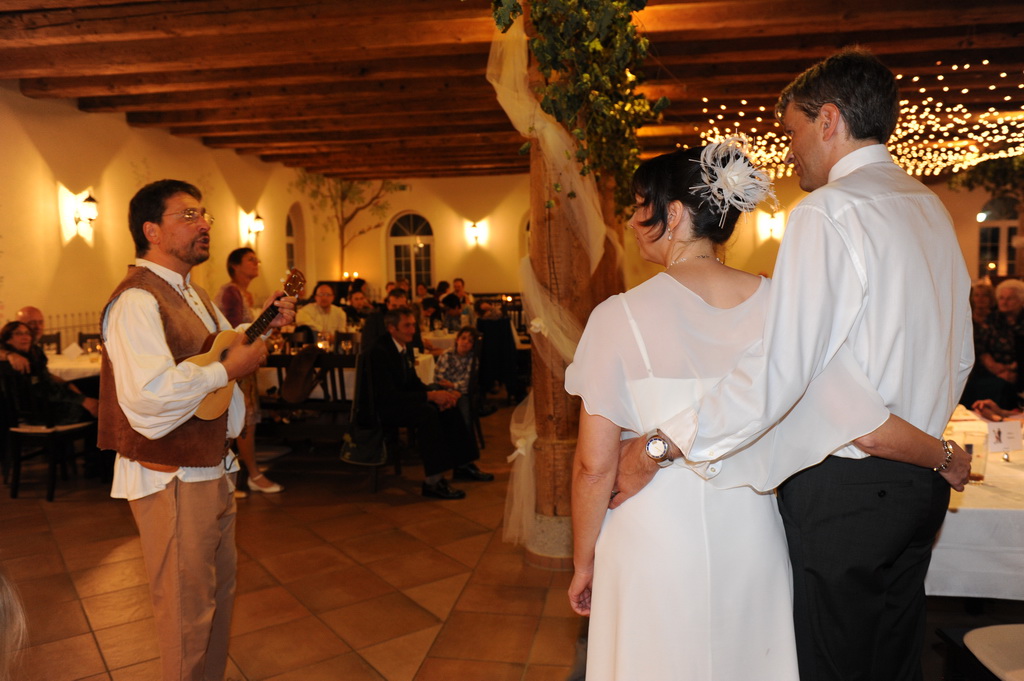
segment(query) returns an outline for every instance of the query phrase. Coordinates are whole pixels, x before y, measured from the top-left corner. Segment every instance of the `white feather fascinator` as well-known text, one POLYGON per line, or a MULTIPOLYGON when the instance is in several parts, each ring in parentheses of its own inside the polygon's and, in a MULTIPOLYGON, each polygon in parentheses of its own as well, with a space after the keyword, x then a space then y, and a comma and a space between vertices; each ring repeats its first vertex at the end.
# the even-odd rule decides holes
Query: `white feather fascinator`
POLYGON ((729 208, 734 207, 743 212, 752 212, 760 202, 769 199, 774 205, 775 197, 770 178, 767 173, 754 167, 747 154, 748 142, 744 137, 734 136, 706 146, 700 156, 702 183, 690 188, 702 199, 712 204, 721 215, 720 221, 723 225, 729 208))

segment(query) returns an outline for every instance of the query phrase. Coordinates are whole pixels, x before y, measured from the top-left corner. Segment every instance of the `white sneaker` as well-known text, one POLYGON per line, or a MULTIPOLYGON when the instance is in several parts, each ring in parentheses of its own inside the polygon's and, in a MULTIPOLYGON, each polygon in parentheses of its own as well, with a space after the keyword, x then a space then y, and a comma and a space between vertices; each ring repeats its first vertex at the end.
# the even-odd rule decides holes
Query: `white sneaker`
POLYGON ((249 487, 250 491, 255 491, 267 494, 271 494, 280 493, 284 488, 279 484, 272 481, 262 473, 249 479, 250 484, 249 487), (263 480, 267 483, 265 486, 258 483, 259 480, 263 480))

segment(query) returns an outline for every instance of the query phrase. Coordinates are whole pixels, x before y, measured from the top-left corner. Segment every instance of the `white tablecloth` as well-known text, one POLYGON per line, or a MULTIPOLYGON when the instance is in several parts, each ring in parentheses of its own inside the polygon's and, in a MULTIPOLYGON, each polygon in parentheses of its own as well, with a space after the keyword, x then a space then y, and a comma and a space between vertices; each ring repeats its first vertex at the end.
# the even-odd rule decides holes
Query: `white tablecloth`
POLYGON ((944 524, 934 548, 932 560, 925 584, 928 595, 976 597, 1024 600, 1024 454, 1010 453, 1011 463, 1003 461, 1001 453, 988 454, 985 481, 981 484, 970 484, 963 493, 953 492, 944 524))
POLYGON ((447 350, 453 347, 455 342, 456 334, 447 332, 441 333, 431 331, 421 335, 423 340, 429 342, 432 347, 439 350, 447 350))
POLYGON ((47 355, 48 361, 47 365, 50 372, 61 379, 69 381, 96 376, 100 374, 100 354, 84 354, 72 359, 68 355, 47 355))

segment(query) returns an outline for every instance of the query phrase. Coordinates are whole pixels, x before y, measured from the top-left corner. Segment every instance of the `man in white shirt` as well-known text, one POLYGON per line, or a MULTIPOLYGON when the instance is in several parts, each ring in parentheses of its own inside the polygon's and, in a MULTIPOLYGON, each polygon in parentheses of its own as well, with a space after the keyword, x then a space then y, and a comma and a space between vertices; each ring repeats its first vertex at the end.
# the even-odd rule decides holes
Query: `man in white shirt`
MULTIPOLYGON (((776 111, 791 142, 789 157, 809 195, 792 211, 778 257, 767 319, 763 355, 746 358, 695 406, 684 410, 660 429, 693 462, 714 462, 706 470, 729 467, 728 454, 753 441, 786 414, 828 362, 847 349, 890 412, 933 436, 940 435, 961 393, 973 361, 968 273, 948 214, 936 196, 894 164, 885 146, 897 122, 899 94, 893 75, 870 54, 846 50, 809 69, 783 91, 776 111)), ((924 582, 933 540, 948 506, 949 486, 937 470, 945 472, 958 452, 935 440, 927 458, 902 458, 900 448, 867 436, 857 441, 864 452, 847 445, 782 484, 778 493, 794 570, 795 617, 801 680, 920 680, 925 608, 924 582)), ((652 474, 650 459, 643 455, 645 437, 624 447, 620 477, 627 499, 652 474)), ((822 405, 821 429, 844 420, 843 407, 822 405)))
POLYGON ((296 325, 309 325, 314 331, 332 334, 338 331, 347 332, 347 320, 346 313, 339 307, 332 305, 335 294, 330 284, 321 283, 315 289, 313 302, 302 307, 296 314, 296 325))
MULTIPOLYGON (((186 360, 199 353, 205 338, 212 332, 231 328, 204 290, 190 284, 190 269, 208 259, 212 218, 201 204, 202 195, 192 184, 164 179, 142 188, 130 202, 129 225, 138 258, 105 307, 102 326, 105 353, 101 371, 99 447, 117 451, 111 497, 127 499, 139 529, 161 652, 163 681, 223 681, 226 665, 236 569, 234 479, 237 463, 227 448, 227 439, 236 437, 244 424, 244 401, 235 385, 227 413, 207 421, 194 416, 206 395, 257 369, 268 354, 262 339, 243 345, 241 335, 221 359, 201 365, 186 360)), ((275 303, 281 311, 270 326, 292 323, 294 299, 284 298, 275 303)))

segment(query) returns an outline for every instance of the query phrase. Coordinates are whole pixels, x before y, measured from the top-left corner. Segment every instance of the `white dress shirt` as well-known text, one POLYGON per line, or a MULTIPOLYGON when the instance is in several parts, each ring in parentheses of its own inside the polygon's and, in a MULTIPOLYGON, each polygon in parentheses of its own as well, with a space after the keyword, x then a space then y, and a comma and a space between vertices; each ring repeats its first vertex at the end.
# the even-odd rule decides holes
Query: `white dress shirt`
MULTIPOLYGON (((150 440, 163 437, 192 417, 202 400, 211 392, 228 384, 226 369, 218 361, 202 367, 187 361, 175 364, 168 346, 158 306, 151 293, 134 287, 124 291, 110 306, 103 320, 104 345, 108 360, 113 363, 118 402, 133 429, 150 440), (110 327, 117 329, 115 334, 107 334, 110 327)), ((227 470, 223 462, 216 467, 180 467, 177 471, 168 473, 153 470, 117 454, 111 496, 131 500, 150 495, 163 489, 176 476, 184 482, 208 481, 239 469, 234 458, 227 470)), ((215 306, 216 320, 212 319, 190 283, 190 278, 139 257, 135 266, 145 267, 175 287, 211 332, 230 329, 230 325, 215 306)), ((227 438, 237 437, 244 425, 245 409, 243 396, 236 384, 233 391, 228 413, 227 438)))
POLYGON ((295 325, 307 325, 316 331, 320 332, 333 333, 339 331, 343 332, 347 331, 347 316, 341 308, 331 305, 326 312, 315 303, 311 303, 304 306, 296 313, 295 325))
MULTIPOLYGON (((764 353, 748 356, 695 407, 673 416, 661 429, 694 461, 713 461, 751 441, 781 418, 803 394, 812 378, 844 347, 878 393, 889 411, 936 437, 941 433, 961 393, 974 359, 969 302, 970 279, 948 214, 937 196, 894 164, 884 145, 871 145, 848 154, 832 167, 828 184, 811 193, 792 211, 778 256, 765 329, 764 353)), ((824 405, 817 428, 827 428, 870 408, 870 400, 851 399, 824 405)), ((867 455, 849 444, 833 453, 858 459, 867 455)))

